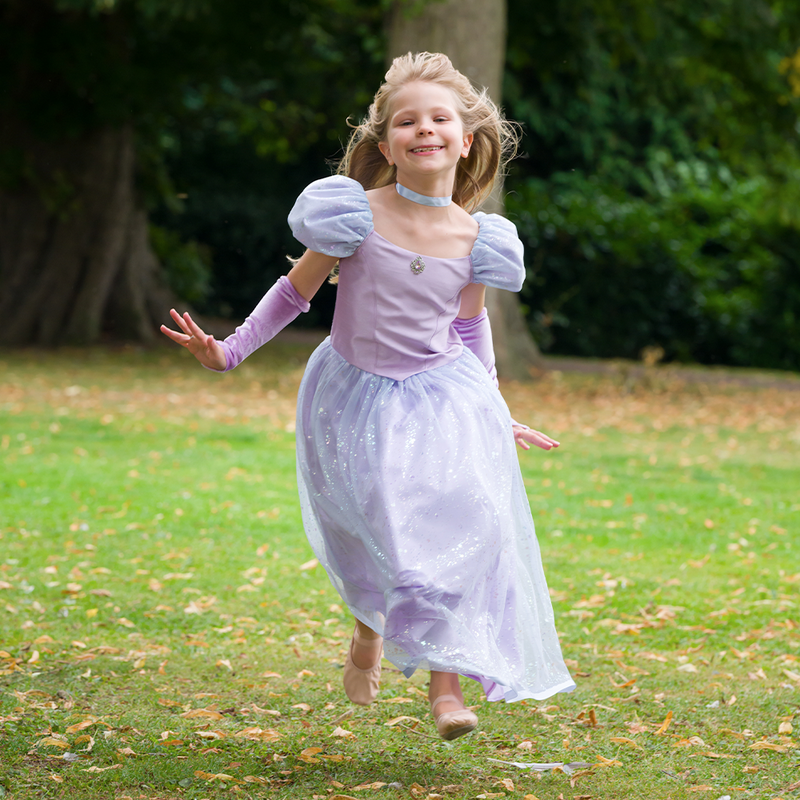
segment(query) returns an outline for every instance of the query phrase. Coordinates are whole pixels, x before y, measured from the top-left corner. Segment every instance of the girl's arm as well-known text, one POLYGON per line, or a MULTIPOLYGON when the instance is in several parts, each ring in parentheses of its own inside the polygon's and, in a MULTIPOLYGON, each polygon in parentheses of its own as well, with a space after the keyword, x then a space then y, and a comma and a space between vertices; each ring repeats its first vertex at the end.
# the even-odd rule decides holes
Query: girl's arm
POLYGON ((182 316, 174 309, 169 312, 181 331, 176 331, 161 325, 161 331, 174 341, 185 347, 207 368, 218 371, 223 371, 233 367, 256 348, 270 339, 299 314, 299 307, 291 302, 291 294, 307 302, 311 300, 323 283, 338 259, 330 256, 307 250, 290 271, 286 279, 282 279, 271 289, 244 323, 232 336, 225 340, 225 347, 200 328, 186 311, 182 316), (228 356, 234 348, 238 351, 232 361, 228 356), (281 287, 281 283, 287 279, 291 287, 281 287))
MULTIPOLYGON (((464 343, 481 361, 497 386, 497 377, 490 325, 488 318, 483 312, 485 304, 485 286, 478 284, 470 284, 462 292, 460 310, 454 326, 461 336, 464 343)), ((529 450, 531 444, 545 450, 560 446, 558 442, 545 434, 511 420, 516 443, 524 450, 529 450)))

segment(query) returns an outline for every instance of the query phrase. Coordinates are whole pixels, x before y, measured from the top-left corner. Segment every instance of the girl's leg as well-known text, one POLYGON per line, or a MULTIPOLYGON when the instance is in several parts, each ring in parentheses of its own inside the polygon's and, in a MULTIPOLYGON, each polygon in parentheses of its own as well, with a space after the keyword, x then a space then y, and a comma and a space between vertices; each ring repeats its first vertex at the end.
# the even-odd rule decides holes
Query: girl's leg
POLYGON ((362 670, 367 670, 374 666, 376 662, 380 658, 382 642, 382 638, 370 628, 360 621, 356 619, 356 628, 358 636, 354 638, 352 645, 352 660, 355 666, 362 670))
POLYGON ((459 676, 455 673, 431 671, 430 678, 429 698, 439 734, 445 739, 450 740, 457 738, 475 729, 478 723, 476 715, 464 707, 463 696, 459 682, 459 676))
POLYGON ((463 695, 459 681, 459 677, 457 673, 442 672, 431 671, 428 696, 431 703, 439 697, 443 695, 452 695, 456 697, 459 702, 449 701, 443 701, 438 704, 436 710, 437 715, 443 713, 463 709, 463 695))

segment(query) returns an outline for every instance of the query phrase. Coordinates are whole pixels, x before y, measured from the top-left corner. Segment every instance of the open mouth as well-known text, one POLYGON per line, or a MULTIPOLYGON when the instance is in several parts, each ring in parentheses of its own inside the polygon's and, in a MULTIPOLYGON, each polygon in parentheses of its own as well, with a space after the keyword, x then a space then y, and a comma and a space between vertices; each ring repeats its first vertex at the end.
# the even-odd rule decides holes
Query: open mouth
POLYGON ((412 149, 411 153, 418 153, 435 152, 444 148, 441 146, 426 146, 412 149))

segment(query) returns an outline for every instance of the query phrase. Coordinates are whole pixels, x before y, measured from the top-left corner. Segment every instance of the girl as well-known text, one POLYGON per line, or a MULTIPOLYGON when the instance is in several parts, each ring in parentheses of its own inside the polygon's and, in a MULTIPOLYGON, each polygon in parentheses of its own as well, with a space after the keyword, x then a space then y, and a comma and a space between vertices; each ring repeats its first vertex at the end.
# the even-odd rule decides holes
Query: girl
POLYGON ((408 677, 418 668, 430 670, 429 699, 440 735, 451 740, 476 728, 478 718, 464 706, 458 675, 479 680, 489 700, 541 699, 575 687, 562 659, 533 525, 514 446, 558 447, 552 438, 513 422, 497 387, 489 323, 484 308, 485 286, 519 291, 524 275, 521 245, 513 225, 497 215, 469 212, 487 197, 514 139, 513 130, 484 92, 477 92, 443 54, 420 53, 395 59, 364 120, 353 133, 337 175, 314 182, 299 196, 288 222, 307 251, 264 297, 250 317, 223 343, 204 333, 187 314, 171 313, 180 330, 161 329, 211 370, 230 370, 303 311, 338 261, 338 292, 331 335, 312 355, 300 388, 297 409, 297 471, 304 524, 312 549, 357 620, 342 678, 348 698, 369 705, 377 696, 382 653, 408 677))

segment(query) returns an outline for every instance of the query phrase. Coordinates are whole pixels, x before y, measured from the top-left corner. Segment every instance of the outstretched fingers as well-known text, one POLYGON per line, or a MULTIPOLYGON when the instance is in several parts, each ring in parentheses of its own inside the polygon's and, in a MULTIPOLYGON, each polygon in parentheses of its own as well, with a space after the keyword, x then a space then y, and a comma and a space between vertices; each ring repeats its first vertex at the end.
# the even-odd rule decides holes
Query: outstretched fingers
POLYGON ((531 444, 545 450, 549 450, 560 446, 559 442, 551 437, 541 432, 531 429, 514 426, 514 436, 517 443, 523 450, 529 450, 531 444))

